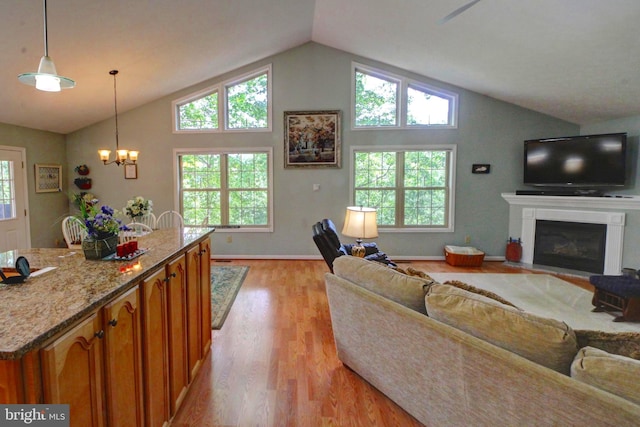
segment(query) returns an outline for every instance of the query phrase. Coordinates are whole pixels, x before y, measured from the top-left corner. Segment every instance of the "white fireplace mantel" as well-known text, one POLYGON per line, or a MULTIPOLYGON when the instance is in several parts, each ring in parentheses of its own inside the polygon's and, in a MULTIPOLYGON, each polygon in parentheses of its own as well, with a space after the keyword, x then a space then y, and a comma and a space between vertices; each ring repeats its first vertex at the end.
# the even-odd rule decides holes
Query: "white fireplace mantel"
POLYGON ((607 209, 640 210, 640 196, 596 197, 572 196, 546 196, 524 195, 517 195, 514 193, 502 193, 502 197, 511 205, 519 205, 562 208, 578 208, 607 209))
POLYGON ((523 207, 521 214, 522 228, 522 262, 526 264, 533 264, 536 220, 544 220, 602 224, 607 224, 607 235, 605 245, 605 257, 604 274, 617 275, 621 273, 621 268, 625 222, 625 216, 624 210, 640 210, 640 197, 594 197, 572 196, 544 196, 516 195, 512 193, 503 193, 502 197, 511 205, 519 205, 523 207), (584 209, 599 209, 596 211, 588 211, 584 209))

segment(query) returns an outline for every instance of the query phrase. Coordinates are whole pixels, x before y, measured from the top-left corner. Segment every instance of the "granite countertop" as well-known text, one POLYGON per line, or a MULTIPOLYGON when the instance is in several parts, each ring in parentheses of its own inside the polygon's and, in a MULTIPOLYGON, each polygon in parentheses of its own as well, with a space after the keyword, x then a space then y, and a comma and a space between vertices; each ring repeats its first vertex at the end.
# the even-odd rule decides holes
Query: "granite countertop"
POLYGON ((0 267, 11 269, 15 268, 15 260, 20 256, 27 257, 33 274, 24 283, 11 285, 0 284, 0 359, 18 359, 31 350, 39 348, 48 339, 64 330, 155 272, 164 264, 180 253, 203 240, 212 233, 215 229, 194 227, 157 230, 138 239, 138 246, 149 250, 133 260, 119 261, 85 260, 82 250, 45 248, 9 251, 0 254, 0 267), (38 276, 38 270, 46 271, 38 276), (46 267, 54 267, 50 272, 46 267))

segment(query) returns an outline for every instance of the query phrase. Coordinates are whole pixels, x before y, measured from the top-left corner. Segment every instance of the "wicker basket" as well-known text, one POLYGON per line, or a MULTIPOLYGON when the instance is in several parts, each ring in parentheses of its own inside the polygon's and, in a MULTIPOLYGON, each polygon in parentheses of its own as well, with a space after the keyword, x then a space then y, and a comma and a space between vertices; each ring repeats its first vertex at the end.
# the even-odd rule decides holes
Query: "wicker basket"
POLYGON ((445 261, 450 265, 455 266, 478 267, 482 265, 484 259, 485 253, 475 248, 465 248, 450 246, 445 246, 444 249, 445 261))

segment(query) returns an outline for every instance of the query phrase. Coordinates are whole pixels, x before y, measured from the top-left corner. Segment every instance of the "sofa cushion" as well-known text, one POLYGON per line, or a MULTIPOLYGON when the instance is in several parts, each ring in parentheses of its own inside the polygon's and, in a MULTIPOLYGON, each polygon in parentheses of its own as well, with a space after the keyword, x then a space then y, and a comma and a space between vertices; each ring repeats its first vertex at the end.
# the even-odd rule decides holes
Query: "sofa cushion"
POLYGON ((640 361, 623 356, 611 354, 602 350, 591 347, 586 347, 579 350, 571 366, 571 375, 573 378, 640 404, 640 386, 637 379, 640 378, 640 361))
POLYGON ((640 333, 632 332, 609 332, 589 330, 575 330, 579 348, 586 347, 593 347, 607 352, 640 360, 640 333))
POLYGON ((444 281, 444 283, 473 293, 479 294, 499 302, 503 304, 517 308, 515 305, 501 297, 501 296, 493 292, 475 287, 464 282, 459 281, 456 280, 444 281))
POLYGON ((425 298, 425 303, 428 315, 437 320, 455 327, 477 337, 549 368, 568 375, 570 371, 570 366, 578 349, 575 335, 572 329, 563 322, 538 316, 498 302, 490 298, 448 285, 434 284, 429 289, 425 298))
POLYGON ((421 313, 426 314, 424 299, 426 291, 425 286, 428 282, 421 278, 404 275, 382 264, 357 257, 345 256, 337 258, 334 262, 334 274, 342 278, 357 284, 366 289, 421 313))

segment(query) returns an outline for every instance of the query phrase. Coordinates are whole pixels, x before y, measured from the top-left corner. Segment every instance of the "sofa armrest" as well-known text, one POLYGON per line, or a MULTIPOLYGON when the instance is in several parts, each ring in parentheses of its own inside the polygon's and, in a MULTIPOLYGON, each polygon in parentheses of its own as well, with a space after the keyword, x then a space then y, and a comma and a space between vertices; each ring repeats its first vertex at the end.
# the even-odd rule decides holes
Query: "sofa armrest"
POLYGON ((367 290, 352 282, 327 272, 325 280, 334 336, 339 359, 375 387, 423 423, 427 425, 531 425, 535 421, 535 425, 634 425, 640 415, 640 407, 628 401, 565 376, 426 316, 367 290))

